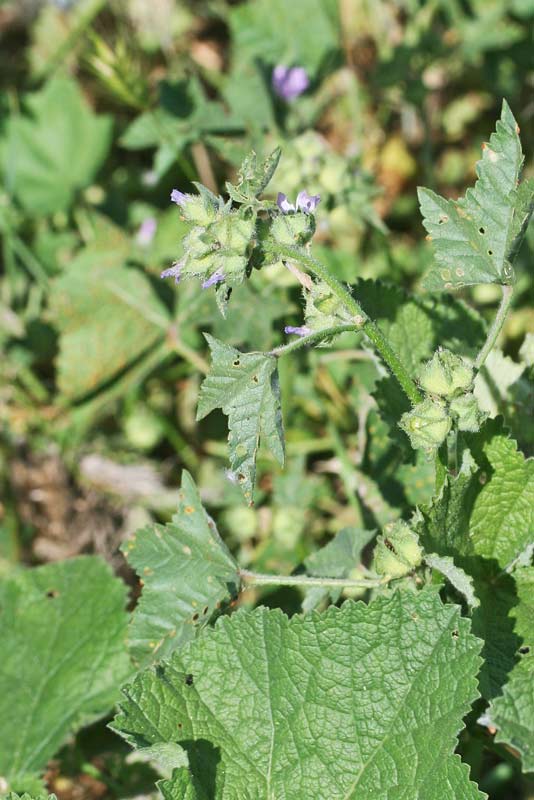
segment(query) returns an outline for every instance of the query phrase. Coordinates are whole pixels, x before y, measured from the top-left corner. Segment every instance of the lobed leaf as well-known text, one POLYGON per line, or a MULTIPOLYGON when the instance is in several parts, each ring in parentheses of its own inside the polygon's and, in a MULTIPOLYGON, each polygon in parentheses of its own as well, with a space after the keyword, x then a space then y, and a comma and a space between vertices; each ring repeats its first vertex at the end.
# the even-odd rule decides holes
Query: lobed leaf
MULTIPOLYGON (((443 605, 433 589, 418 592, 397 592, 366 605, 349 601, 340 608, 330 607, 325 613, 287 618, 281 611, 262 608, 220 619, 214 629, 205 631, 155 671, 145 670, 127 689, 113 728, 137 748, 161 741, 179 741, 189 752, 189 770, 207 796, 220 800, 315 797, 319 786, 322 797, 343 800, 372 798, 446 800, 482 798, 453 748, 463 719, 475 697, 480 644, 469 631, 469 621, 461 617, 459 607, 443 605)), ((193 792, 182 771, 182 788, 193 792)))
POLYGON ((236 563, 220 537, 214 523, 204 509, 197 489, 189 473, 184 470, 177 513, 167 525, 151 525, 142 529, 123 546, 123 551, 143 582, 142 595, 135 609, 129 631, 129 642, 132 655, 137 662, 144 663, 154 659, 167 657, 176 649, 195 636, 196 630, 207 623, 217 608, 237 590, 239 581, 236 563))
POLYGON ((9 117, 4 140, 0 144, 2 165, 8 188, 28 212, 35 214, 47 214, 67 210, 73 201, 76 192, 90 184, 107 155, 111 142, 111 120, 109 116, 95 115, 88 106, 77 84, 68 78, 58 77, 49 81, 40 91, 26 95, 25 100, 29 114, 13 115, 9 117))
POLYGON ((53 283, 50 299, 51 315, 60 331, 60 350, 57 363, 59 388, 62 394, 69 399, 80 397, 94 390, 128 366, 158 341, 163 339, 169 319, 167 310, 153 291, 146 276, 137 270, 116 264, 103 266, 98 262, 89 264, 84 254, 80 254, 71 265, 67 272, 53 283))
POLYGON ((244 493, 245 497, 251 505, 256 471, 256 458, 261 436, 281 465, 284 461, 284 439, 276 357, 262 353, 242 353, 206 334, 212 357, 212 367, 201 388, 197 416, 198 421, 218 407, 228 416, 229 434, 229 452, 231 468, 244 493))
POLYGON ((503 101, 501 117, 488 144, 483 146, 483 155, 476 168, 478 179, 473 188, 467 190, 465 197, 457 201, 446 199, 427 189, 419 188, 418 193, 423 222, 433 244, 437 263, 427 274, 425 286, 432 291, 457 288, 478 283, 510 284, 513 276, 512 262, 518 251, 534 208, 534 179, 519 183, 524 157, 522 152, 518 126, 507 102, 503 101))

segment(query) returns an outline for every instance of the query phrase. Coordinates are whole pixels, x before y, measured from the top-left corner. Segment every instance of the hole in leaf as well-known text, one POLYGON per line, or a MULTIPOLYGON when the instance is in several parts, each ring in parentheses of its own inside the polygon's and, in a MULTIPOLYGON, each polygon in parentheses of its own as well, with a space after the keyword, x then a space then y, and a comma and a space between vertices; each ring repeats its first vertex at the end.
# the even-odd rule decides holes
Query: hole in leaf
POLYGON ((253 382, 255 382, 257 384, 259 381, 257 376, 255 374, 252 378, 253 382))
POLYGON ((480 227, 479 229, 479 233, 483 235, 484 233, 485 235, 485 231, 484 227, 480 227))
POLYGON ((455 628, 452 632, 452 638, 457 639, 459 636, 459 631, 456 629, 455 628))
POLYGON ((57 598, 59 595, 59 591, 54 589, 53 589, 46 591, 46 597, 52 599, 57 598))
POLYGON ((198 621, 199 617, 199 613, 197 612, 196 612, 192 615, 192 619, 194 623, 195 622, 198 621))
POLYGON ((489 256, 492 256, 493 255, 493 251, 492 250, 488 250, 487 252, 489 256))
POLYGON ((233 366, 235 367, 239 367, 240 365, 240 361, 241 360, 237 359, 233 362, 233 366))
POLYGON ((241 482, 245 481, 245 477, 244 474, 240 473, 238 475, 238 480, 241 482))
POLYGON ((185 677, 185 684, 189 686, 193 685, 193 675, 191 674, 187 674, 185 677))
POLYGON ((525 655, 529 653, 530 651, 530 647, 528 646, 523 646, 519 648, 519 653, 523 655, 525 655))
POLYGON ((205 615, 207 614, 209 609, 208 606, 205 606, 202 611, 202 614, 205 615))

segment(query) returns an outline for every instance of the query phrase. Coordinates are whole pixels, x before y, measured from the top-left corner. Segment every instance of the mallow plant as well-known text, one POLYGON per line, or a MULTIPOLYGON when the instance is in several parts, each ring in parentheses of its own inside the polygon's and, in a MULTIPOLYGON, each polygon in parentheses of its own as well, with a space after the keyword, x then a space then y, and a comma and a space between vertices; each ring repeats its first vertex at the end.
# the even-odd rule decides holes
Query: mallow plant
MULTIPOLYGON (((167 525, 148 525, 123 545, 126 557, 141 579, 143 591, 128 624, 129 661, 122 647, 126 628, 122 592, 103 565, 91 565, 91 588, 84 590, 84 559, 32 571, 38 576, 15 579, 1 602, 17 612, 28 633, 38 626, 38 604, 55 604, 53 626, 60 653, 50 654, 41 628, 48 666, 63 674, 62 697, 53 704, 42 665, 9 650, 11 675, 23 669, 26 686, 39 685, 33 701, 45 721, 4 726, 4 749, 12 754, 0 764, 10 788, 25 788, 73 727, 105 713, 123 688, 112 729, 160 769, 159 790, 168 800, 308 800, 377 800, 469 800, 484 797, 457 742, 460 732, 525 772, 534 771, 534 462, 523 456, 501 417, 490 417, 480 398, 486 362, 496 343, 514 297, 514 265, 534 207, 534 180, 521 178, 523 159, 518 126, 506 102, 477 168, 477 181, 461 200, 451 200, 421 188, 418 199, 434 260, 424 282, 429 293, 423 300, 357 280, 344 286, 313 253, 315 213, 321 198, 302 187, 294 197, 275 184, 279 150, 261 162, 252 154, 222 198, 198 184, 193 194, 175 190, 171 196, 188 227, 180 260, 162 274, 178 283, 196 278, 200 290, 214 291, 222 314, 252 272, 282 265, 301 283, 303 299, 302 320, 286 327, 288 342, 268 352, 243 352, 207 334, 212 366, 200 389, 198 419, 220 408, 228 419, 229 479, 241 487, 245 503, 254 504, 257 450, 261 444, 283 465, 284 437, 278 365, 306 348, 328 348, 341 334, 358 337, 372 353, 382 375, 374 394, 378 409, 408 463, 422 458, 434 466, 435 486, 432 499, 375 530, 344 528, 291 575, 254 572, 241 566, 224 543, 189 473, 183 475, 177 512, 167 525), (448 293, 476 284, 497 284, 502 299, 491 325, 461 323, 477 314, 448 293), (293 586, 302 596, 302 612, 291 616, 254 602, 263 587, 293 586), (81 642, 70 642, 60 605, 92 627, 81 642), (401 324, 393 329, 389 305, 401 296, 401 324), (480 342, 463 340, 474 328, 481 330, 480 342), (277 200, 263 199, 267 185, 273 187, 277 200)), ((16 720, 17 695, 0 699, 3 720, 16 720)))

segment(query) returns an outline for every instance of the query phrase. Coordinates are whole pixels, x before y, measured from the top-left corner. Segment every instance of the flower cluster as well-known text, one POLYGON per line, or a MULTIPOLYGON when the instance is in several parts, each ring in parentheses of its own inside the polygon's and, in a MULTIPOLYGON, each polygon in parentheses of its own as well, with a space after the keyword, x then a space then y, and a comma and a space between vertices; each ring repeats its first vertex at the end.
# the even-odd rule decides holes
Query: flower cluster
POLYGON ((408 435, 414 449, 422 449, 430 453, 434 452, 446 438, 454 421, 460 431, 477 432, 485 418, 472 391, 473 387, 474 373, 472 367, 462 358, 445 349, 439 349, 430 361, 423 365, 419 378, 419 384, 426 394, 424 400, 402 416, 399 425, 408 435))
POLYGON ((199 186, 199 195, 187 194, 176 189, 171 194, 171 200, 180 207, 184 219, 192 225, 190 232, 185 236, 183 242, 184 256, 171 267, 161 273, 161 278, 174 277, 176 284, 184 277, 200 277, 204 289, 224 283, 229 287, 240 283, 245 276, 249 259, 249 249, 255 233, 255 217, 246 218, 231 209, 231 204, 214 195, 205 188, 199 186))
MULTIPOLYGON (((271 178, 277 165, 280 153, 276 150, 258 165, 255 154, 251 154, 245 161, 240 171, 237 185, 227 184, 229 201, 216 196, 205 187, 197 183, 198 194, 190 194, 174 188, 170 200, 179 207, 183 219, 192 226, 183 240, 183 257, 161 273, 162 278, 173 277, 176 283, 187 277, 199 277, 203 290, 215 286, 217 299, 223 313, 232 287, 243 281, 253 268, 266 265, 265 244, 301 246, 309 242, 315 230, 314 213, 320 201, 320 195, 311 195, 304 189, 299 191, 293 204, 281 191, 276 204, 260 201, 259 196, 271 178)), ((139 235, 144 240, 152 231, 143 229, 139 235)))

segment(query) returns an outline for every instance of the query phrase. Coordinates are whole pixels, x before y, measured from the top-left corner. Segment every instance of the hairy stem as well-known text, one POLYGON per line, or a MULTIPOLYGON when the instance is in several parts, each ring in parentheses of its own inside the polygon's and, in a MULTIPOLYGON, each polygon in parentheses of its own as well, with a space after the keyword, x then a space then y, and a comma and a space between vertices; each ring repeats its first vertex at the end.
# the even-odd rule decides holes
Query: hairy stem
POLYGON ((502 293, 502 298, 494 320, 488 332, 486 340, 483 346, 477 356, 474 367, 478 370, 482 367, 486 359, 496 342, 506 319, 512 300, 514 287, 511 285, 504 285, 501 287, 502 293))
POLYGON ((448 448, 447 441, 445 441, 438 450, 435 457, 435 492, 436 498, 440 493, 442 488, 447 478, 448 472, 448 448))
POLYGON ((349 331, 361 330, 361 326, 354 324, 343 325, 335 326, 310 333, 309 335, 303 336, 285 345, 282 345, 271 350, 269 354, 273 356, 280 357, 327 338, 349 331))
POLYGON ((396 378, 407 396, 413 404, 421 402, 422 397, 416 385, 410 376, 407 369, 380 330, 372 320, 368 318, 362 307, 346 288, 333 276, 329 273, 325 266, 297 247, 278 245, 272 254, 280 259, 300 263, 310 271, 315 277, 324 282, 341 302, 349 313, 353 315, 355 328, 362 330, 372 343, 391 372, 396 378))
POLYGON ((243 569, 239 571, 240 578, 245 586, 291 586, 337 588, 372 588, 382 586, 391 579, 387 576, 375 579, 365 578, 359 579, 318 577, 301 575, 292 575, 288 576, 265 574, 257 573, 243 569))

